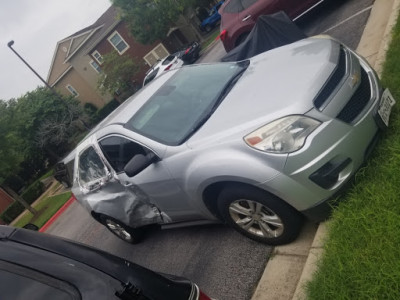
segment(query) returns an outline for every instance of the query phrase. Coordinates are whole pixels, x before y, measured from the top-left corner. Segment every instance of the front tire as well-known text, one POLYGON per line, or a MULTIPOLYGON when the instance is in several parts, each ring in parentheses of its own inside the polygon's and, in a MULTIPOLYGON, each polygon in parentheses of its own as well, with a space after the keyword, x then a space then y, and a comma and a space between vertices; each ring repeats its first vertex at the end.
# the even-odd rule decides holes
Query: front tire
POLYGON ((132 228, 113 218, 105 215, 101 215, 100 219, 102 224, 112 233, 124 241, 132 244, 136 244, 140 242, 141 241, 143 237, 143 233, 144 233, 142 228, 132 228))
POLYGON ((244 235, 254 240, 271 245, 279 245, 288 243, 296 239, 300 231, 303 221, 301 214, 277 197, 264 191, 255 188, 234 186, 222 191, 218 198, 218 209, 225 222, 244 235))

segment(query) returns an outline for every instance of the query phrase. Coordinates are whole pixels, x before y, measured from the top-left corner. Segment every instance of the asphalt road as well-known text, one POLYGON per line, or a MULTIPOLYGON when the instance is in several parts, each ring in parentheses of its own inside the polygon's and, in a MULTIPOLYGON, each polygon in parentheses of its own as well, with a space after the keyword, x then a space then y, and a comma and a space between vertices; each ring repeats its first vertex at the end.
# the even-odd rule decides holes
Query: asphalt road
MULTIPOLYGON (((222 225, 218 225, 168 230, 163 231, 153 230, 141 244, 131 245, 121 241, 92 219, 86 211, 77 203, 73 203, 70 207, 46 232, 65 237, 105 250, 157 271, 184 276, 194 281, 209 295, 220 300, 250 299, 267 262, 272 249, 268 246, 257 243, 242 236, 229 228, 222 225)), ((352 48, 356 48, 369 15, 373 0, 331 0, 297 22, 300 28, 310 35, 324 33, 332 35, 352 48)), ((226 53, 219 41, 210 51, 201 58, 198 62, 208 62, 217 61, 226 53)))

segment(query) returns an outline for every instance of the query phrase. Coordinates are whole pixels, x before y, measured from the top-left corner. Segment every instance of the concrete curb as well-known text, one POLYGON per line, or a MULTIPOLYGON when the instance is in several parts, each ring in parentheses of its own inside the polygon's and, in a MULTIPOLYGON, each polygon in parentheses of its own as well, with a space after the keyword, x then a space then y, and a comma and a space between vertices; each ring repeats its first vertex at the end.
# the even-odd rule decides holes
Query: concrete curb
POLYGON ((69 200, 50 218, 39 230, 39 232, 45 232, 56 220, 76 199, 74 196, 71 196, 69 200))
MULTIPOLYGON (((324 243, 329 230, 329 221, 319 225, 314 237, 313 230, 308 223, 301 236, 293 243, 289 245, 281 246, 275 248, 254 294, 251 300, 256 300, 277 299, 275 300, 289 299, 302 300, 306 299, 305 286, 311 279, 318 266, 318 262, 323 255, 324 243), (302 243, 301 248, 295 246, 302 243), (292 252, 295 248, 296 252, 292 252)), ((375 0, 375 1, 359 44, 356 51, 367 59, 369 63, 373 66, 380 76, 390 42, 392 37, 391 33, 399 15, 400 7, 400 0, 375 0)))

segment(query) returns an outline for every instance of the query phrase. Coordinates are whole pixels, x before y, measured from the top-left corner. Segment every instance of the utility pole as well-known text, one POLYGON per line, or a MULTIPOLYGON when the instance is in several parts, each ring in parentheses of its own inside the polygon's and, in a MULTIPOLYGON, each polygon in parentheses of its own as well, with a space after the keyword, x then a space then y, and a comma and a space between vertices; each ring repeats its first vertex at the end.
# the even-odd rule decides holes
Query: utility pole
MULTIPOLYGON (((69 107, 68 105, 62 98, 54 89, 54 88, 49 85, 30 65, 28 63, 12 46, 13 46, 14 42, 12 39, 11 41, 9 41, 7 45, 28 68, 43 82, 46 87, 50 89, 50 90, 66 107, 69 112, 69 107)), ((80 118, 79 119, 79 120, 83 125, 86 129, 90 129, 86 123, 80 118)))

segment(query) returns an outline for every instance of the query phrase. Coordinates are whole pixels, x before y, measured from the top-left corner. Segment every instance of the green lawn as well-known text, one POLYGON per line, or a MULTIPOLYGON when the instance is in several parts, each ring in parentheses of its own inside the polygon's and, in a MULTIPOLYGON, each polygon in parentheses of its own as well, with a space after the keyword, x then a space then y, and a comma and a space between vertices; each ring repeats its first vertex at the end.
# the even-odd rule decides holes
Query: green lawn
POLYGON ((354 187, 346 195, 334 213, 329 226, 329 231, 324 250, 324 254, 313 280, 307 285, 308 299, 400 299, 400 119, 399 115, 400 109, 400 18, 394 30, 394 36, 386 60, 382 77, 383 84, 390 89, 397 102, 391 116, 389 129, 385 133, 367 166, 358 173, 354 187))
POLYGON ((54 169, 52 168, 43 175, 38 179, 41 180, 42 180, 47 178, 53 175, 54 171, 54 169))
POLYGON ((33 215, 29 212, 25 213, 25 215, 12 226, 16 227, 22 227, 28 223, 32 223, 39 227, 39 228, 43 226, 58 210, 66 201, 68 201, 71 196, 71 192, 67 192, 62 194, 49 197, 42 200, 36 205, 33 207, 39 212, 39 216, 33 219, 33 215))

